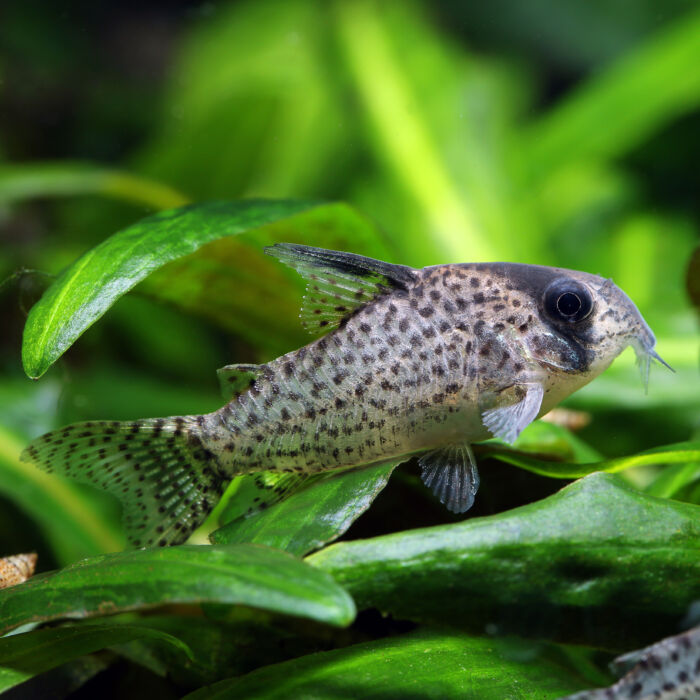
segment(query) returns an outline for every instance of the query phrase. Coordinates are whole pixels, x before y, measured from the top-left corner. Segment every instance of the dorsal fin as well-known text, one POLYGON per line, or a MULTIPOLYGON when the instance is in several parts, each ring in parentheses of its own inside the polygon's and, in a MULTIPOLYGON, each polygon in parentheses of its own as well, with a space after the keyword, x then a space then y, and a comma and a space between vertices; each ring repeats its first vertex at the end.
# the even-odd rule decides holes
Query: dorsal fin
POLYGON ((248 389, 261 375, 263 370, 260 365, 248 364, 231 364, 218 369, 217 372, 223 397, 228 400, 248 389))
POLYGON ((283 243, 265 248, 265 252, 296 270, 308 282, 300 314, 303 326, 313 333, 334 328, 357 311, 361 307, 393 289, 406 289, 414 279, 415 271, 409 267, 387 263, 359 255, 293 244, 283 243))

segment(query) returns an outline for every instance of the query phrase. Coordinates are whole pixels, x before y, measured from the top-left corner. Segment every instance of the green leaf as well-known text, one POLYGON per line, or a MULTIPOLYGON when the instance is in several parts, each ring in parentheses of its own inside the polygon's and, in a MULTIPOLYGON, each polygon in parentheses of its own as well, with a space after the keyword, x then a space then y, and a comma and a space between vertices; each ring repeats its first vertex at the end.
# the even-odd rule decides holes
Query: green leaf
POLYGON ((384 243, 377 229, 366 217, 343 203, 313 208, 299 216, 279 220, 251 233, 224 237, 200 248, 196 253, 174 261, 153 273, 138 287, 138 291, 202 317, 252 343, 269 357, 277 356, 309 342, 309 334, 299 323, 299 312, 305 283, 297 273, 283 266, 264 254, 263 247, 279 242, 289 242, 355 252, 390 261, 394 256, 384 243))
POLYGON ((129 551, 86 559, 54 573, 35 577, 25 583, 0 591, 0 632, 28 622, 41 622, 68 617, 90 617, 175 603, 197 603, 206 602, 247 605, 337 625, 348 625, 355 615, 352 599, 327 575, 314 570, 290 555, 263 547, 250 545, 222 546, 187 546, 129 551))
POLYGON ((38 197, 50 197, 95 194, 145 205, 158 209, 167 209, 187 204, 187 197, 164 184, 128 173, 86 163, 54 162, 26 164, 3 164, 0 168, 0 205, 38 197))
MULTIPOLYGON (((511 234, 516 226, 531 246, 538 229, 531 227, 524 198, 515 196, 511 169, 512 101, 522 79, 506 81, 503 74, 454 46, 435 28, 433 18, 415 3, 345 3, 334 5, 336 32, 349 77, 367 124, 373 153, 386 172, 368 187, 370 199, 380 190, 382 200, 391 195, 394 204, 386 213, 384 221, 411 213, 398 227, 402 249, 419 263, 486 261, 506 257, 521 244, 511 234)), ((368 211, 386 207, 375 199, 368 211)))
POLYGON ((32 378, 39 378, 63 352, 119 298, 154 271, 167 263, 197 251, 202 246, 225 236, 237 235, 313 209, 318 203, 278 200, 250 200, 235 202, 223 202, 195 205, 159 213, 142 220, 110 237, 81 257, 58 277, 30 312, 24 331, 22 356, 25 372, 32 378))
POLYGON ((396 617, 476 629, 491 625, 500 630, 512 630, 528 635, 591 643, 614 649, 652 640, 679 622, 692 602, 700 598, 700 506, 653 498, 634 490, 617 477, 599 472, 573 483, 547 499, 494 516, 472 519, 453 525, 415 530, 371 539, 334 544, 306 559, 329 573, 353 595, 359 608, 375 607, 396 617))
MULTIPOLYGON (((262 666, 328 648, 331 631, 324 627, 293 618, 287 618, 242 608, 226 609, 226 622, 205 617, 168 615, 148 615, 139 619, 139 627, 146 626, 176 637, 186 643, 195 657, 190 661, 175 647, 147 638, 139 639, 117 647, 116 652, 162 676, 167 676, 183 687, 191 690, 235 675, 241 675, 262 666)), ((211 606, 207 606, 207 614, 212 615, 211 606)))
POLYGON ((388 698, 458 698, 462 700, 502 700, 520 698, 554 699, 586 687, 586 683, 553 661, 539 656, 536 648, 526 647, 514 640, 481 638, 430 631, 412 633, 307 656, 260 669, 242 677, 225 680, 187 695, 186 700, 198 700, 220 698, 256 698, 260 700, 278 698, 361 698, 378 700, 388 698))
POLYGON ((616 473, 636 466, 684 463, 700 460, 700 442, 687 442, 654 448, 633 455, 583 464, 551 461, 529 455, 525 452, 509 448, 503 445, 488 442, 481 445, 479 452, 543 476, 567 479, 577 478, 597 472, 616 473))
POLYGON ((285 550, 297 555, 302 555, 319 548, 343 534, 360 515, 365 512, 379 492, 385 487, 398 462, 384 464, 328 476, 255 516, 233 521, 211 534, 210 538, 213 543, 228 544, 246 542, 263 544, 285 550))
POLYGON ((686 285, 687 291, 692 303, 695 307, 696 311, 700 312, 700 246, 698 246, 693 253, 687 269, 686 278, 686 285))
POLYGON ((176 51, 162 109, 151 129, 152 139, 138 159, 140 169, 181 186, 197 200, 249 196, 277 197, 282 196, 304 197, 311 193, 323 196, 347 188, 348 179, 365 166, 357 166, 358 120, 347 118, 352 106, 345 92, 345 81, 338 79, 338 61, 326 12, 319 12, 318 4, 305 0, 271 0, 220 5, 215 14, 189 24, 176 51))
POLYGON ((147 638, 167 644, 177 649, 185 660, 192 659, 192 653, 188 646, 174 636, 151 628, 132 625, 106 625, 83 624, 79 625, 44 629, 10 636, 0 639, 0 693, 33 676, 41 673, 84 655, 112 646, 136 639, 147 638))
POLYGON ((533 124, 525 136, 525 160, 536 178, 557 177, 561 168, 571 163, 618 157, 637 145, 656 129, 677 116, 694 108, 700 103, 700 75, 696 69, 700 61, 700 11, 684 15, 680 20, 590 80, 533 124))
POLYGON ((655 479, 646 487, 645 491, 650 495, 666 498, 674 498, 683 490, 695 482, 700 480, 700 460, 693 462, 675 464, 666 468, 659 472, 655 479))

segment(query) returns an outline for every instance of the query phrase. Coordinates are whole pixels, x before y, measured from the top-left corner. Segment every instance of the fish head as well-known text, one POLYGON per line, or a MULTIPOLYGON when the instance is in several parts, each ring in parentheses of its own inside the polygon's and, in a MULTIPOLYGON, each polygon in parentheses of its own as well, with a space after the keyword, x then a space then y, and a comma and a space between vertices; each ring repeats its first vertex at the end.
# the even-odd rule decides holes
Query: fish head
POLYGON ((626 347, 632 346, 635 350, 646 390, 650 361, 654 359, 671 369, 655 351, 656 338, 630 297, 609 279, 585 272, 529 265, 511 265, 510 276, 513 287, 525 296, 524 304, 532 310, 533 322, 527 332, 526 345, 532 358, 552 371, 575 373, 584 377, 586 382, 603 372, 626 347))
MULTIPOLYGON (((650 362, 653 358, 668 367, 655 351, 655 336, 631 299, 610 280, 590 273, 551 267, 510 263, 493 263, 463 267, 463 271, 478 275, 472 284, 482 292, 471 297, 472 303, 465 313, 481 308, 480 317, 491 322, 476 321, 489 334, 489 327, 503 329, 499 333, 501 343, 515 348, 524 359, 561 385, 563 396, 575 390, 602 373, 626 347, 632 346, 636 352, 646 388, 650 362)), ((481 338, 482 342, 491 342, 493 338, 481 338)))

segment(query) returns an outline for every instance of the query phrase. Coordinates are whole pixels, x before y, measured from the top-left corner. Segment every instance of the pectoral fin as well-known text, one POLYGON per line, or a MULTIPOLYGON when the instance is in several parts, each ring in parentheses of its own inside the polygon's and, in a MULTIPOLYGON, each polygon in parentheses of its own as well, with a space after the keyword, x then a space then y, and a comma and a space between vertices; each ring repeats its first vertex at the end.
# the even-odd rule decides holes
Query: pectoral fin
POLYGON ((468 444, 447 446, 428 452, 419 458, 419 464, 422 470, 422 479, 424 483, 434 494, 451 512, 458 513, 466 512, 473 504, 479 485, 479 476, 472 451, 468 444))
POLYGON ((507 401, 509 397, 502 395, 509 391, 513 393, 513 402, 503 406, 486 410, 482 414, 483 423, 492 433, 496 437, 500 438, 509 443, 513 443, 525 427, 535 420, 540 410, 544 394, 541 384, 537 383, 529 383, 516 385, 507 389, 500 397, 501 401, 507 401))

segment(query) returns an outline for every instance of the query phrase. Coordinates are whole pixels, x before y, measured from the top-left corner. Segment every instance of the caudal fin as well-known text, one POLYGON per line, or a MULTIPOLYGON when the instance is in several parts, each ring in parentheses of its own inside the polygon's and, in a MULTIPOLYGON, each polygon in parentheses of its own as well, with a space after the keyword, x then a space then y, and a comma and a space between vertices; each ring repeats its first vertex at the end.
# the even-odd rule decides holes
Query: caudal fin
POLYGON ((203 446, 196 415, 128 422, 98 421, 79 423, 45 434, 32 442, 21 455, 23 460, 32 462, 45 471, 58 473, 99 487, 115 495, 122 501, 127 538, 135 547, 183 543, 213 508, 223 491, 226 480, 220 476, 216 456, 203 446))

